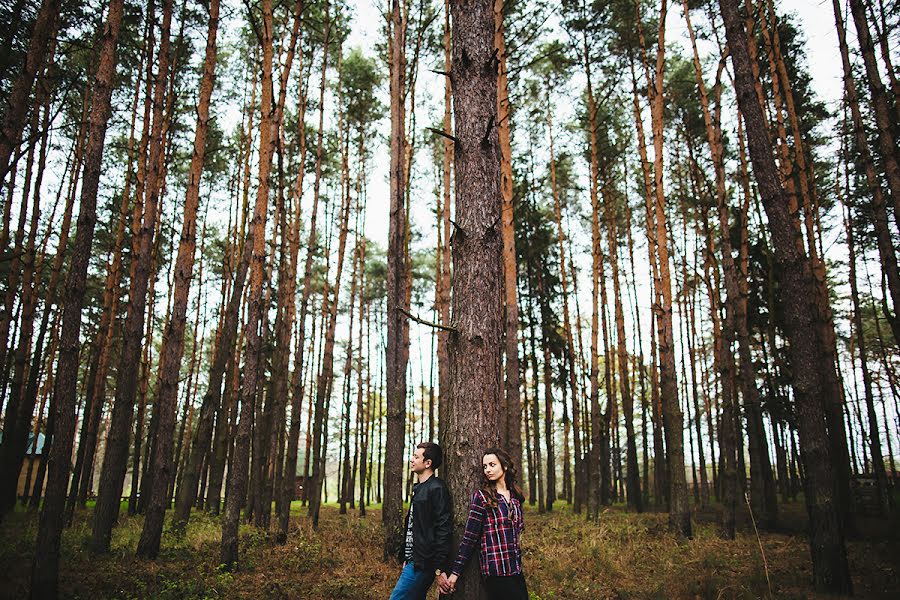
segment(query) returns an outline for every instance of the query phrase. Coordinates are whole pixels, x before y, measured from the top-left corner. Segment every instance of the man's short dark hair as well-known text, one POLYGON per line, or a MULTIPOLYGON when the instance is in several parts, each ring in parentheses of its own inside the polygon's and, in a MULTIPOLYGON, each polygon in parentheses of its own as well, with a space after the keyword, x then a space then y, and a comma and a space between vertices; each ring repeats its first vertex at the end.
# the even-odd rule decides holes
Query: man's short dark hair
POLYGON ((442 465, 442 449, 438 444, 431 442, 422 442, 417 445, 417 448, 423 449, 423 460, 432 460, 431 469, 435 470, 442 465))

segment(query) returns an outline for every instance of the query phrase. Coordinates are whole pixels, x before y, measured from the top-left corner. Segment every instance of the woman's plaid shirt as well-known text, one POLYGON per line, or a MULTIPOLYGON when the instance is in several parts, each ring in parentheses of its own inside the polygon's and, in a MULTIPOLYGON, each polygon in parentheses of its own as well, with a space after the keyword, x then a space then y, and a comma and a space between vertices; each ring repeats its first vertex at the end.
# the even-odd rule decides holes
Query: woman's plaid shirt
POLYGON ((508 502, 502 494, 497 495, 498 505, 495 509, 488 505, 484 493, 480 490, 473 494, 464 533, 455 562, 451 570, 451 574, 460 574, 477 544, 480 550, 479 555, 480 571, 483 576, 509 576, 523 573, 519 540, 524 527, 523 513, 520 501, 512 496, 508 502))

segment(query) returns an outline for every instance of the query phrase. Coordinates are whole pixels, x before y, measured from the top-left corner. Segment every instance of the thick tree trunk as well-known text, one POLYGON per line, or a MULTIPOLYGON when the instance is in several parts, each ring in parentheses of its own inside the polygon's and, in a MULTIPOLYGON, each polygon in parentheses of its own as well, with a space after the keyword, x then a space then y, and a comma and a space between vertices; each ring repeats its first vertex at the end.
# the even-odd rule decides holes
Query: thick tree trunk
MULTIPOLYGON (((502 382, 501 364, 503 236, 497 228, 502 216, 501 157, 497 128, 497 80, 493 0, 452 1, 453 35, 453 60, 455 131, 456 201, 456 228, 453 241, 454 278, 452 308, 454 332, 450 337, 450 371, 452 400, 448 412, 445 452, 448 484, 452 493, 455 529, 454 542, 460 541, 471 495, 480 480, 482 450, 498 443, 502 382)), ((462 578, 456 594, 459 598, 473 600, 479 597, 481 585, 472 560, 462 578)))
MULTIPOLYGON (((839 509, 844 526, 849 531, 854 530, 850 484, 850 461, 847 438, 842 416, 845 411, 843 386, 838 369, 839 364, 834 326, 827 285, 825 267, 816 246, 812 212, 816 210, 814 181, 807 165, 803 139, 790 82, 780 48, 780 40, 772 2, 767 2, 772 23, 770 23, 765 10, 760 11, 761 32, 766 45, 770 71, 776 75, 772 80, 772 95, 774 101, 781 163, 782 179, 791 204, 795 227, 799 229, 801 216, 805 225, 810 264, 816 285, 818 317, 816 321, 821 341, 820 358, 822 362, 821 373, 827 377, 826 395, 823 399, 835 471, 839 509), (789 119, 794 149, 793 158, 789 152, 790 144, 782 110, 782 103, 789 119)), ((755 470, 761 475, 752 479, 759 491, 771 481, 771 468, 765 455, 756 448, 757 444, 752 430, 750 437, 751 470, 755 470)), ((753 404, 748 404, 751 418, 747 426, 764 432, 761 425, 755 427, 758 420, 753 404)))
POLYGON ((64 292, 62 326, 59 345, 59 358, 51 407, 56 439, 50 449, 47 489, 40 519, 32 573, 31 598, 56 597, 58 588, 59 556, 66 488, 69 474, 74 431, 76 383, 78 372, 79 337, 87 271, 96 220, 96 203, 116 62, 116 47, 122 22, 123 0, 111 0, 104 30, 100 39, 100 48, 97 72, 94 81, 88 141, 86 147, 79 214, 73 252, 64 292))
POLYGON ((815 585, 819 590, 846 593, 852 590, 841 523, 836 507, 834 476, 825 426, 823 403, 825 374, 819 372, 821 363, 818 359, 820 341, 816 333, 815 282, 798 233, 791 223, 788 199, 780 183, 761 107, 756 96, 745 31, 736 0, 719 0, 735 75, 735 84, 739 106, 746 122, 751 161, 769 221, 769 225, 776 250, 775 259, 782 273, 781 282, 783 293, 792 300, 784 306, 786 334, 789 340, 794 389, 807 483, 806 487, 815 585))
MULTIPOLYGON (((438 250, 441 256, 439 273, 440 285, 438 311, 439 323, 448 324, 450 320, 451 282, 451 257, 450 252, 451 232, 450 213, 452 184, 453 140, 444 137, 442 149, 442 199, 438 226, 442 229, 441 243, 438 250)), ((438 417, 438 427, 439 442, 443 444, 445 413, 450 401, 449 359, 447 350, 449 332, 442 329, 437 332, 438 344, 437 352, 439 396, 438 417)), ((449 74, 452 66, 450 20, 450 0, 444 0, 445 18, 443 34, 444 70, 449 74)), ((452 131, 452 101, 451 78, 446 75, 444 83, 444 105, 443 126, 445 132, 452 131)))

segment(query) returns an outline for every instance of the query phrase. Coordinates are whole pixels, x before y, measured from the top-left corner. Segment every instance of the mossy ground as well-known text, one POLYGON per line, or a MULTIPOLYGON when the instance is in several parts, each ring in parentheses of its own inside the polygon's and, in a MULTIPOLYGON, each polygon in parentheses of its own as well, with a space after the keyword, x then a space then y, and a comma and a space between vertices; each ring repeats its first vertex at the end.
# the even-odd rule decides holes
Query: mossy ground
MULTIPOLYGON (((597 523, 589 523, 558 502, 551 513, 540 514, 531 507, 526 507, 526 531, 523 537, 525 572, 532 600, 597 600, 605 598, 818 598, 811 586, 811 568, 802 503, 781 507, 782 530, 761 533, 762 553, 752 526, 743 518, 736 541, 723 541, 718 536, 716 508, 695 512, 693 540, 683 540, 668 533, 665 513, 633 514, 615 506, 605 511, 597 523)), ((400 569, 394 561, 382 562, 380 512, 376 507, 363 519, 354 511, 342 516, 334 505, 323 506, 319 531, 314 531, 305 516, 305 509, 296 502, 289 543, 276 546, 267 534, 248 525, 241 526, 240 568, 232 574, 219 567, 220 520, 197 512, 183 535, 165 531, 160 556, 155 562, 134 557, 143 522, 142 517, 124 517, 114 532, 110 554, 97 556, 88 549, 91 510, 77 515, 73 526, 65 531, 62 543, 61 597, 76 599, 211 599, 226 598, 338 600, 387 599, 400 569)), ((847 543, 857 598, 900 598, 900 523, 895 519, 860 519, 861 536, 847 543)), ((26 597, 38 515, 20 510, 0 523, 0 599, 26 597)))

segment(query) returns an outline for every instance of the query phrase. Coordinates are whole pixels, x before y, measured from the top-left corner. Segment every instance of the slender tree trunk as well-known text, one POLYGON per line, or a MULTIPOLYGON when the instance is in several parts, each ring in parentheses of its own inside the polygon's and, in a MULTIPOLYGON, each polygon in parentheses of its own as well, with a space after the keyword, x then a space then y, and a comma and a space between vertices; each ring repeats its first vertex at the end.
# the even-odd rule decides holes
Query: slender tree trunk
POLYGON ((592 269, 592 301, 590 367, 590 447, 587 470, 588 476, 588 502, 587 519, 596 521, 599 517, 601 489, 601 448, 603 437, 599 399, 599 318, 600 272, 602 265, 601 241, 599 223, 599 205, 598 188, 599 166, 597 131, 597 108, 594 97, 590 66, 591 60, 589 54, 586 33, 582 39, 583 60, 587 82, 587 107, 588 113, 590 149, 591 244, 592 269))
POLYGON ((330 402, 333 384, 335 334, 342 272, 349 224, 350 202, 350 193, 344 193, 339 218, 339 231, 338 254, 333 295, 330 299, 327 286, 323 299, 323 317, 327 317, 327 323, 324 329, 325 338, 321 368, 317 381, 315 410, 313 428, 313 454, 312 477, 309 489, 309 509, 314 529, 318 526, 325 469, 324 458, 324 447, 327 437, 327 406, 330 402))
POLYGON ((153 124, 150 139, 149 168, 143 205, 143 217, 139 218, 137 207, 135 213, 131 271, 128 310, 123 328, 123 345, 116 379, 115 400, 107 441, 97 505, 94 512, 92 544, 96 552, 108 552, 111 532, 118 516, 119 505, 126 468, 131 424, 140 367, 140 354, 143 338, 148 287, 153 261, 153 240, 157 222, 158 203, 163 182, 161 171, 163 167, 163 109, 169 63, 169 38, 173 0, 168 0, 165 6, 161 31, 158 72, 154 83, 153 124))
POLYGON ((571 391, 573 406, 573 423, 575 463, 574 502, 573 510, 576 514, 581 512, 584 499, 584 482, 581 476, 582 469, 581 424, 581 413, 579 405, 579 392, 577 384, 575 353, 569 307, 568 278, 568 270, 564 245, 564 234, 562 220, 562 210, 557 181, 557 175, 552 124, 553 123, 551 105, 548 101, 547 106, 548 136, 550 156, 551 182, 551 189, 554 200, 554 212, 557 228, 557 240, 560 256, 560 278, 562 290, 563 308, 563 325, 567 351, 565 359, 567 366, 568 384, 571 391))
POLYGON ((894 133, 887 91, 882 81, 874 50, 863 0, 849 0, 849 6, 856 27, 860 50, 863 58, 877 129, 878 148, 880 152, 888 185, 893 203, 895 223, 900 230, 900 158, 898 158, 898 148, 894 133))
POLYGON ((555 430, 553 386, 553 374, 552 357, 550 349, 550 333, 553 327, 550 307, 547 301, 547 290, 544 283, 542 268, 538 266, 536 276, 541 319, 541 346, 543 357, 543 364, 544 408, 545 412, 544 425, 544 437, 547 467, 545 480, 546 484, 545 507, 547 511, 551 511, 556 497, 556 465, 555 430))
POLYGON ((116 61, 116 46, 122 22, 123 0, 111 0, 104 30, 100 39, 100 50, 91 109, 89 133, 85 154, 85 164, 75 243, 64 292, 62 326, 54 392, 51 403, 56 440, 50 448, 48 481, 39 526, 32 572, 31 598, 56 597, 58 588, 59 556, 66 488, 69 474, 74 428, 74 410, 78 367, 79 337, 87 270, 96 219, 96 203, 106 129, 110 111, 110 105, 116 61))
POLYGON ((494 19, 494 44, 497 49, 498 77, 497 121, 501 156, 501 186, 502 202, 501 231, 503 240, 504 274, 504 307, 505 385, 503 412, 501 419, 501 445, 509 452, 514 464, 522 465, 521 414, 518 345, 518 310, 516 256, 513 209, 512 153, 510 135, 510 107, 507 68, 507 59, 503 23, 503 10, 504 0, 495 0, 493 9, 494 19))
POLYGON ((28 100, 38 74, 43 70, 48 57, 52 54, 58 27, 59 14, 63 4, 62 0, 43 0, 32 29, 29 44, 22 71, 12 84, 0 131, 0 191, 4 190, 2 184, 14 164, 13 155, 21 141, 22 133, 28 120, 28 109, 31 104, 28 100))
MULTIPOLYGON (((344 459, 341 474, 341 492, 339 496, 340 508, 340 514, 346 514, 346 504, 352 501, 354 493, 351 483, 351 475, 356 469, 351 470, 350 452, 351 388, 353 353, 353 327, 355 315, 354 311, 357 291, 360 240, 356 241, 352 259, 352 266, 350 298, 348 306, 350 314, 349 326, 348 330, 350 335, 347 347, 347 357, 344 370, 344 404, 343 408, 344 418, 342 425, 343 429, 343 451, 344 459)), ((357 210, 356 224, 355 229, 359 232, 359 211, 357 210)), ((357 407, 357 414, 361 407, 358 402, 357 407)))
MULTIPOLYGON (((324 96, 327 79, 327 69, 331 27, 326 5, 326 15, 322 69, 319 90, 319 124, 317 136, 316 161, 316 169, 312 210, 310 216, 309 230, 298 324, 299 328, 291 409, 291 421, 289 429, 284 471, 287 475, 282 481, 282 510, 279 514, 279 522, 278 541, 282 543, 286 540, 288 531, 291 501, 294 497, 297 460, 305 386, 303 374, 306 345, 306 319, 308 314, 312 280, 313 259, 318 246, 316 225, 317 221, 323 152, 324 126, 324 96), (297 376, 297 369, 301 369, 301 376, 297 376)), ((296 199, 300 203, 303 182, 303 169, 302 164, 295 183, 296 199)), ((308 464, 303 469, 304 487, 304 502, 308 497, 308 464)), ((301 153, 305 158, 306 138, 301 129, 301 153)), ((305 117, 305 94, 301 101, 301 123, 305 117)), ((305 459, 308 463, 310 451, 309 437, 307 439, 305 459)), ((313 316, 311 340, 315 338, 315 316, 313 316)), ((299 226, 299 209, 295 228, 299 226)), ((310 352, 310 364, 313 358, 310 352)))
MULTIPOLYGON (((382 517, 385 529, 384 558, 397 554, 402 541, 402 487, 406 390, 406 373, 409 354, 408 339, 408 320, 402 311, 406 305, 408 280, 406 236, 407 216, 405 179, 405 109, 404 105, 406 64, 405 49, 407 22, 399 0, 393 0, 389 37, 391 114, 390 215, 388 250, 387 301, 387 430, 384 475, 384 501, 382 517)), ((496 106, 496 92, 493 101, 496 106)))
POLYGON ((669 492, 670 500, 669 523, 672 530, 687 537, 691 537, 691 521, 684 466, 683 437, 683 416, 680 409, 674 357, 674 336, 672 324, 672 303, 669 264, 668 235, 664 210, 665 198, 663 183, 663 110, 664 106, 663 83, 665 60, 665 19, 667 11, 667 1, 663 0, 660 7, 656 62, 653 81, 648 80, 648 93, 650 97, 654 148, 654 184, 656 196, 655 208, 656 216, 655 244, 658 255, 661 305, 657 317, 657 321, 660 367, 660 387, 666 443, 666 454, 669 470, 669 492))
POLYGON ((653 232, 655 228, 655 212, 653 208, 654 199, 642 117, 634 65, 632 61, 631 65, 633 112, 636 128, 645 202, 645 216, 648 245, 648 257, 651 269, 652 289, 651 326, 651 392, 654 445, 654 479, 655 497, 657 504, 661 505, 669 503, 668 482, 668 463, 666 459, 665 440, 663 433, 663 421, 660 401, 659 378, 659 364, 657 359, 656 322, 660 304, 660 290, 661 286, 659 276, 658 253, 655 247, 656 241, 653 232))
POLYGON ((253 239, 248 294, 248 317, 244 329, 246 344, 243 373, 240 391, 241 408, 233 458, 228 478, 221 544, 221 562, 227 570, 235 570, 238 566, 238 523, 247 488, 250 439, 253 422, 254 405, 258 398, 262 339, 259 330, 263 307, 262 289, 266 258, 265 234, 270 185, 271 164, 277 133, 273 123, 275 111, 272 80, 273 44, 273 9, 271 0, 262 0, 262 27, 260 43, 263 55, 262 63, 259 180, 255 205, 249 228, 253 239))
POLYGON ((633 399, 628 364, 628 356, 625 337, 625 324, 619 275, 618 234, 618 219, 611 192, 604 189, 604 213, 607 225, 607 233, 609 245, 609 261, 612 267, 613 289, 615 311, 617 346, 617 359, 619 371, 619 383, 622 399, 622 405, 626 431, 626 494, 629 507, 639 512, 643 510, 634 426, 633 399))
MULTIPOLYGON (((104 308, 92 358, 92 366, 96 363, 96 374, 88 381, 87 402, 93 407, 88 428, 83 428, 76 464, 72 479, 72 487, 67 506, 67 522, 71 524, 76 498, 76 486, 81 478, 76 501, 85 508, 95 454, 97 429, 106 393, 106 385, 115 318, 118 308, 122 270, 122 252, 131 199, 131 175, 134 158, 134 131, 141 86, 143 82, 137 78, 133 100, 128 149, 128 161, 125 184, 123 189, 114 245, 104 288, 104 308)), ((143 71, 144 61, 151 62, 152 49, 150 45, 151 36, 146 35, 147 40, 138 72, 143 71)), ((145 115, 149 114, 150 92, 151 87, 148 79, 144 110, 145 115)), ((143 139, 149 134, 149 118, 145 118, 143 139)), ((152 24, 147 21, 145 33, 149 33, 152 24)))
MULTIPOLYGON (((38 296, 36 241, 41 213, 41 186, 46 165, 50 119, 49 107, 50 83, 46 77, 41 77, 36 95, 31 130, 40 143, 37 169, 32 196, 31 220, 27 239, 21 251, 21 270, 22 288, 19 300, 20 308, 18 340, 12 359, 12 378, 10 382, 9 401, 6 406, 3 437, 5 441, 0 449, 4 493, 0 514, 15 506, 17 485, 27 447, 27 439, 37 398, 37 394, 26 394, 28 358, 31 353, 38 296), (44 113, 41 119, 41 108, 44 113)), ((23 196, 22 212, 26 204, 26 196, 23 196)), ((35 349, 35 353, 39 355, 41 350, 35 349)), ((25 194, 29 191, 26 185, 25 194)))
MULTIPOLYGON (((869 369, 865 338, 860 308, 856 269, 856 248, 853 229, 854 225, 852 213, 849 205, 846 209, 845 226, 849 256, 851 295, 853 303, 853 323, 858 347, 868 421, 870 447, 876 482, 879 511, 893 504, 885 470, 884 459, 881 446, 881 439, 875 407, 871 373, 869 369)), ((890 437, 886 431, 886 436, 889 441, 890 437)), ((838 194, 840 200, 840 188, 838 194)))
POLYGON ((865 174, 868 190, 871 195, 871 205, 878 250, 882 266, 886 276, 894 313, 885 312, 895 340, 900 340, 900 279, 896 252, 891 236, 886 207, 885 191, 877 174, 869 146, 855 83, 853 76, 842 13, 838 0, 833 0, 833 5, 843 68, 843 78, 846 103, 850 106, 855 144, 865 174))
POLYGON ((209 119, 209 107, 214 84, 217 47, 216 42, 218 24, 219 0, 210 0, 209 20, 205 57, 199 95, 194 143, 183 214, 183 224, 175 266, 173 301, 173 310, 164 331, 159 363, 156 404, 160 417, 157 447, 154 463, 148 467, 155 482, 148 505, 142 533, 137 550, 139 556, 155 559, 158 555, 165 511, 169 502, 167 487, 174 471, 171 454, 175 412, 187 314, 187 307, 196 247, 196 225, 209 119))

